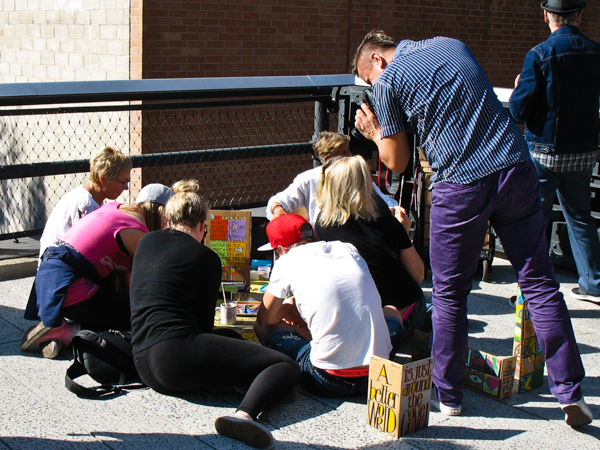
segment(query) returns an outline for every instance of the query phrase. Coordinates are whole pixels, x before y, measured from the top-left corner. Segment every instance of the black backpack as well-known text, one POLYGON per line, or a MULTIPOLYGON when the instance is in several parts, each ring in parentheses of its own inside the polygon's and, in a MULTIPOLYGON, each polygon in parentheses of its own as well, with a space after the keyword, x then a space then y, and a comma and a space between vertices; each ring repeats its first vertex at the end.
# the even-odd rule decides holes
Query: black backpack
POLYGON ((118 394, 127 389, 134 389, 146 387, 141 381, 135 367, 132 354, 131 333, 112 330, 108 331, 96 332, 82 329, 71 338, 71 344, 73 349, 74 361, 67 371, 65 379, 66 388, 80 397, 95 398, 112 394, 118 394), (89 388, 76 383, 74 379, 86 374, 102 385, 101 386, 89 388))

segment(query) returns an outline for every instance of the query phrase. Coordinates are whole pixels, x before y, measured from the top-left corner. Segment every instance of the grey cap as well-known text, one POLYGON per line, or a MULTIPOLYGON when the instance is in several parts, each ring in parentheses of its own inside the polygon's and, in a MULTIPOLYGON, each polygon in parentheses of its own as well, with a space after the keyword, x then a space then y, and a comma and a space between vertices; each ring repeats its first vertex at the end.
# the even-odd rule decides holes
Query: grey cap
POLYGON ((165 205, 170 198, 174 195, 174 191, 170 188, 164 185, 158 183, 154 183, 145 186, 138 194, 136 199, 136 203, 150 202, 165 205))

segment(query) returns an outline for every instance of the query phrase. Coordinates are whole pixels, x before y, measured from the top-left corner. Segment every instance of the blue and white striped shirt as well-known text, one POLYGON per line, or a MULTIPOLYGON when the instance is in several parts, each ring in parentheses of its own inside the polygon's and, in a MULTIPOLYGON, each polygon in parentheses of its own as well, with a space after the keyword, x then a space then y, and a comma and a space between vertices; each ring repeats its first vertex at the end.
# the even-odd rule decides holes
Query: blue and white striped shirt
POLYGON ((403 40, 396 48, 393 60, 373 85, 374 111, 379 121, 383 138, 405 130, 418 135, 423 149, 433 171, 431 186, 438 182, 448 182, 458 184, 467 184, 529 158, 527 146, 519 129, 503 108, 485 74, 466 45, 451 38, 438 37, 422 41, 403 40))

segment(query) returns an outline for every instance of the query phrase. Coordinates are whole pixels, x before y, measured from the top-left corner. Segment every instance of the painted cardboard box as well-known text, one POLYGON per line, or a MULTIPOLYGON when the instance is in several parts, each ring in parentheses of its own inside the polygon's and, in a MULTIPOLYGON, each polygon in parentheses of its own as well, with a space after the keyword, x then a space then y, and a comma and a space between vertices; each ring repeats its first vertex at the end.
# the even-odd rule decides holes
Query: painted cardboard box
MULTIPOLYGON (((504 400, 512 395, 516 361, 516 356, 504 357, 499 357, 469 347, 465 361, 465 370, 463 375, 463 379, 465 388, 498 401, 504 400)), ((432 334, 422 332, 417 330, 414 335, 413 341, 412 358, 414 361, 431 356, 432 340, 432 334)))
POLYGON ((419 330, 415 330, 413 337, 413 345, 411 354, 412 358, 412 361, 416 361, 427 358, 431 356, 432 342, 432 333, 426 333, 419 330))
POLYGON ((475 349, 469 348, 465 362, 465 370, 463 379, 465 388, 495 400, 501 401, 512 396, 515 370, 516 356, 504 357, 499 357, 475 349))
POLYGON ((513 349, 513 354, 516 358, 514 389, 515 393, 520 393, 540 387, 543 383, 543 378, 545 362, 545 357, 539 345, 523 293, 518 287, 517 298, 515 304, 516 309, 515 322, 515 331, 513 349))
POLYGON ((403 365, 380 357, 372 356, 369 369, 369 388, 367 402, 367 423, 376 428, 397 438, 419 430, 428 426, 431 395, 433 362, 433 358, 429 358, 403 365))

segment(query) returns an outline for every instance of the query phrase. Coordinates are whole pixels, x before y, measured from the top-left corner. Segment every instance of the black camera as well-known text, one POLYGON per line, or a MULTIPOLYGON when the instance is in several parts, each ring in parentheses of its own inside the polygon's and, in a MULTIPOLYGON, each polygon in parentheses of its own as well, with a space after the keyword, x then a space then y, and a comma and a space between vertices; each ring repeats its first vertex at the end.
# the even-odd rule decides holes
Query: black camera
POLYGON ((363 91, 362 102, 365 103, 371 108, 373 107, 373 101, 371 88, 368 88, 363 91))
MULTIPOLYGON (((361 104, 364 103, 369 106, 369 108, 373 109, 373 104, 372 93, 370 88, 368 88, 363 91, 362 100, 361 104)), ((362 135, 359 130, 355 127, 351 130, 351 135, 355 138, 363 140, 364 140, 368 139, 362 135)))

